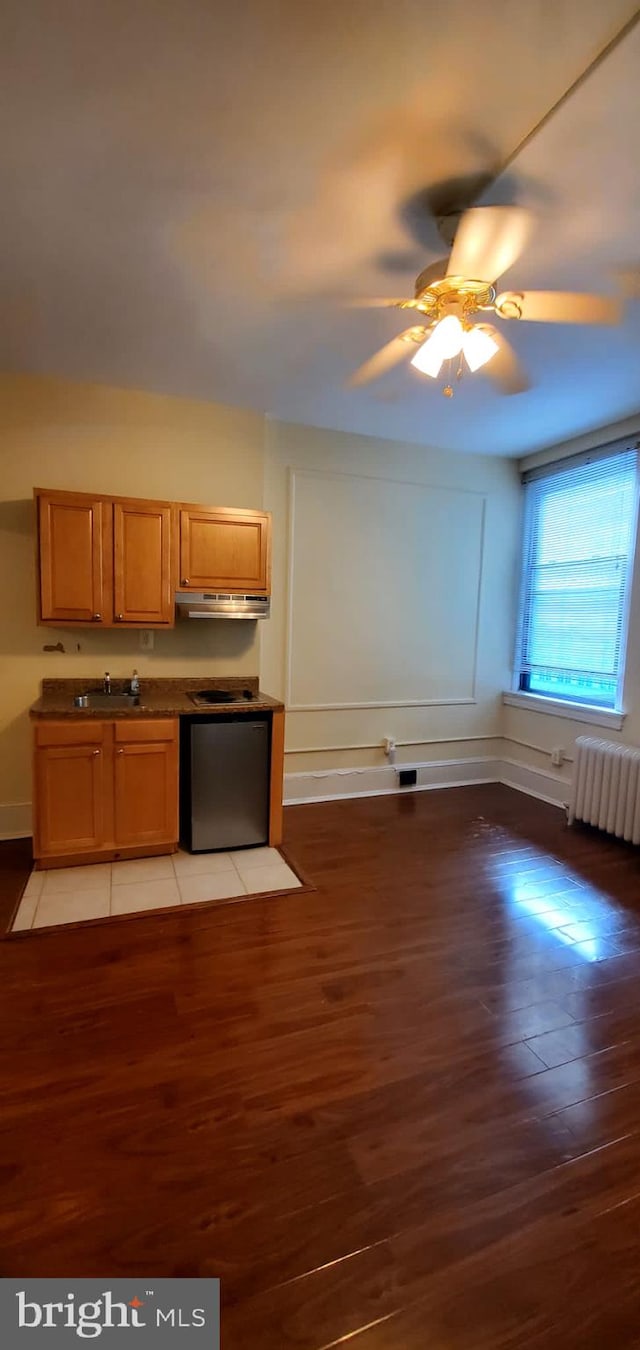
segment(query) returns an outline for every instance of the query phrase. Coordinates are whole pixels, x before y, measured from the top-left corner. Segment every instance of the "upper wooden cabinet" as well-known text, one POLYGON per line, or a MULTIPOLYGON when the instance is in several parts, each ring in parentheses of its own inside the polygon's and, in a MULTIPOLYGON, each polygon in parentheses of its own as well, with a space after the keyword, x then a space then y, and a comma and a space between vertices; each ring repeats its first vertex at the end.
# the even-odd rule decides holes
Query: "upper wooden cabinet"
POLYGON ((223 508, 204 508, 196 506, 183 506, 180 511, 180 566, 179 589, 184 590, 269 594, 270 588, 270 515, 264 512, 223 508))
POLYGON ((109 504, 82 494, 49 493, 38 497, 38 512, 40 576, 40 617, 42 622, 91 623, 108 623, 111 609, 111 516, 109 504))
POLYGON ((170 627, 174 625, 174 600, 177 555, 176 512, 172 503, 105 497, 37 489, 35 493, 38 512, 39 620, 42 624, 74 626, 89 624, 101 626, 170 627))
POLYGON ((114 551, 114 620, 116 624, 127 623, 140 624, 146 627, 172 624, 174 615, 174 581, 172 565, 172 531, 173 511, 171 506, 150 502, 133 500, 114 502, 113 511, 114 551))
POLYGON ((45 625, 157 628, 173 627, 175 620, 175 590, 231 592, 265 595, 270 593, 271 516, 265 512, 37 489, 39 579, 38 620, 45 625))

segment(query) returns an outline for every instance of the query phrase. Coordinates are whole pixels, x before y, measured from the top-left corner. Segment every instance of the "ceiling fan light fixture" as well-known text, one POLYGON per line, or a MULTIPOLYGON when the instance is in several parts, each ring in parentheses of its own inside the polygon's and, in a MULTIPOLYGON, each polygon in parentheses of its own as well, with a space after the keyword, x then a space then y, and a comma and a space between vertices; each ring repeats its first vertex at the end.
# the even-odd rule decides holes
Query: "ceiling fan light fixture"
POLYGON ((463 354, 471 372, 475 372, 485 365, 498 352, 498 345, 486 330, 476 326, 472 328, 464 334, 462 345, 463 354))
POLYGON ((464 332, 462 324, 456 315, 450 314, 437 323, 430 336, 414 356, 411 363, 417 369, 435 379, 438 375, 443 361, 457 356, 463 348, 464 332))
POLYGON ((431 337, 421 345, 411 360, 411 364, 419 371, 435 379, 439 374, 444 358, 434 342, 432 337, 431 337))
POLYGON ((437 323, 432 333, 430 341, 435 343, 443 360, 452 358, 459 354, 463 346, 464 331, 460 319, 454 314, 449 314, 437 323))

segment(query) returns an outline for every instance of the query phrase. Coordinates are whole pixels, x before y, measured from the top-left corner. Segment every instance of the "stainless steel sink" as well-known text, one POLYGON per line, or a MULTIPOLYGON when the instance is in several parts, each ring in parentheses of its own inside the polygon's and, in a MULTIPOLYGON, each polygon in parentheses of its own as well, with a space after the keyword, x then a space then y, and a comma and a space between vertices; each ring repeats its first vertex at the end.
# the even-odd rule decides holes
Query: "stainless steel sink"
POLYGON ((74 706, 81 708, 97 709, 107 711, 139 706, 141 697, 137 694, 123 693, 107 693, 100 691, 92 691, 85 694, 80 694, 74 697, 74 706))

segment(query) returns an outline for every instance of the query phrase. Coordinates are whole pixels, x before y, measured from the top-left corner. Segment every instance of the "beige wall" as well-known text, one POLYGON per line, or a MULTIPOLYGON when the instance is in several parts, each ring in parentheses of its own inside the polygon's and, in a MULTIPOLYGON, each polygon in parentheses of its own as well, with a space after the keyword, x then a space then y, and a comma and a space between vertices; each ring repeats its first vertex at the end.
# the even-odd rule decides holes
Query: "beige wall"
POLYGON ((258 624, 219 623, 183 625, 170 632, 156 634, 153 653, 140 652, 138 634, 38 628, 35 621, 34 530, 33 486, 174 499, 244 507, 261 507, 263 494, 263 417, 227 407, 105 387, 68 383, 51 378, 0 377, 0 562, 2 581, 0 640, 0 832, 8 833, 24 814, 11 808, 30 801, 30 744, 27 708, 36 698, 41 677, 97 675, 108 668, 114 676, 128 676, 135 665, 142 674, 259 673, 258 624), (65 655, 43 653, 43 644, 60 641, 66 646, 65 655))
MULTIPOLYGON (((434 764, 459 760, 480 777, 483 760, 506 763, 506 779, 560 800, 567 796, 575 736, 597 729, 583 723, 502 705, 502 691, 510 687, 519 556, 521 492, 513 461, 438 452, 416 446, 280 423, 236 408, 44 378, 0 376, 0 559, 3 583, 0 634, 0 835, 18 832, 26 824, 31 793, 28 711, 43 676, 128 675, 135 665, 141 673, 260 673, 262 687, 289 701, 286 762, 292 797, 306 794, 376 790, 388 764, 381 745, 386 735, 398 741, 397 763, 434 764), (270 623, 187 625, 156 635, 153 653, 141 652, 137 633, 51 630, 35 625, 34 526, 32 487, 40 486, 270 508, 274 515, 274 590, 270 623), (562 746, 568 758, 561 770, 551 768, 552 747, 562 746), (43 652, 46 642, 64 642, 65 655, 43 652)), ((640 745, 640 560, 635 560, 624 702, 628 714, 621 732, 598 729, 596 733, 640 745)), ((539 455, 542 461, 637 429, 628 422, 539 455)))
POLYGON ((515 463, 493 458, 443 453, 415 446, 269 421, 265 445, 265 505, 275 513, 273 617, 262 635, 262 680, 265 687, 298 703, 315 690, 316 704, 335 700, 336 680, 326 681, 331 698, 320 697, 322 671, 305 669, 305 661, 332 669, 313 632, 313 616, 323 625, 322 639, 340 662, 335 639, 350 623, 359 628, 362 642, 361 660, 351 641, 349 670, 342 680, 347 703, 370 702, 374 706, 288 710, 287 772, 307 775, 335 770, 344 775, 343 792, 358 791, 361 785, 348 769, 386 766, 381 743, 386 735, 398 739, 398 763, 490 755, 496 750, 501 726, 501 693, 510 680, 519 527, 520 487, 515 463), (385 502, 395 526, 399 526, 399 507, 414 495, 426 522, 444 543, 448 529, 459 549, 458 576, 450 574, 451 551, 440 569, 421 547, 414 521, 407 520, 407 533, 393 543, 386 526, 385 502), (350 555, 358 581, 363 557, 375 565, 379 605, 375 587, 365 586, 359 599, 348 563, 350 555), (337 548, 346 574, 343 587, 323 559, 337 548), (412 666, 418 654, 424 663, 423 706, 409 705, 420 693, 412 666), (398 579, 397 553, 401 553, 407 584, 387 593, 386 573, 398 579), (375 697, 371 697, 370 669, 373 661, 378 665, 375 697), (359 488, 370 509, 353 510, 359 488), (313 475, 318 476, 318 511, 313 513, 313 475), (303 572, 305 593, 301 595, 296 569, 303 572), (305 603, 310 611, 305 623, 298 612, 305 603), (299 482, 303 484, 303 510, 298 505, 299 482), (411 563, 422 570, 417 586, 411 563), (323 518, 325 555, 319 548, 323 518), (482 515, 483 529, 479 547, 478 523, 482 515))
POLYGON ((262 687, 295 703, 288 713, 286 768, 296 796, 295 776, 333 775, 328 790, 348 793, 378 787, 377 773, 388 768, 381 741, 388 735, 398 740, 397 763, 485 760, 501 755, 502 691, 509 685, 516 597, 520 491, 515 463, 495 458, 441 453, 416 446, 278 423, 241 410, 123 390, 26 376, 0 379, 1 461, 0 548, 4 585, 0 695, 0 834, 20 829, 31 794, 28 710, 43 676, 128 675, 135 665, 141 673, 260 673, 262 687), (274 513, 274 589, 271 620, 263 625, 192 625, 156 635, 154 653, 141 653, 137 633, 49 630, 36 626, 32 490, 35 485, 269 508, 274 513), (65 655, 42 652, 45 642, 64 641, 65 655), (291 483, 297 480, 297 504, 292 511, 291 483), (349 657, 330 655, 342 644, 349 657), (296 600, 290 625, 288 598, 296 600))

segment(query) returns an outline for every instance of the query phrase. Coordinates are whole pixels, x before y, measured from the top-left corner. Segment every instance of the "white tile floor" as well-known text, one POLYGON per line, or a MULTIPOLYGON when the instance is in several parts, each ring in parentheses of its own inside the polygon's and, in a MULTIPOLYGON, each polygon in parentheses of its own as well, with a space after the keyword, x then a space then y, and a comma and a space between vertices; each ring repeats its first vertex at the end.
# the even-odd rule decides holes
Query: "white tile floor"
POLYGON ((29 878, 13 927, 13 931, 45 927, 183 904, 238 898, 270 891, 282 891, 299 887, 302 883, 275 848, 259 847, 235 852, 193 855, 181 851, 172 855, 35 872, 29 878))

